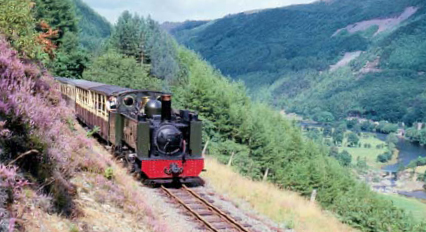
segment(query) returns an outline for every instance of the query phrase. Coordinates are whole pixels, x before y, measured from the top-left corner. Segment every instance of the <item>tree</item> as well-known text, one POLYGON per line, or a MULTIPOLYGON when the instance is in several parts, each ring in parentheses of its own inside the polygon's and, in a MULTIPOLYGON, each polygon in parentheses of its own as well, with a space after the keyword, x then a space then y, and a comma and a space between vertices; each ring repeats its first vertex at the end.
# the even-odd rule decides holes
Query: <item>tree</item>
POLYGON ((36 56, 42 55, 40 45, 37 41, 37 34, 35 30, 36 21, 32 14, 32 4, 30 0, 11 1, 9 0, 0 0, 0 32, 10 43, 13 47, 23 55, 30 58, 40 58, 36 56))
POLYGON ((358 142, 359 142, 359 138, 355 133, 351 132, 348 135, 347 139, 348 143, 349 146, 354 147, 352 146, 357 146, 358 142))
POLYGON ((394 133, 390 133, 392 134, 387 135, 386 140, 386 142, 390 151, 393 151, 394 150, 396 145, 394 145, 398 142, 398 138, 394 133))
POLYGON ((362 129, 361 130, 361 125, 357 123, 357 124, 354 125, 352 129, 353 132, 359 135, 361 135, 362 129))
POLYGON ((348 129, 352 129, 354 126, 358 124, 358 120, 356 119, 351 119, 353 120, 349 120, 345 121, 347 122, 347 127, 348 129))
POLYGON ((74 0, 76 7, 76 14, 78 18, 78 26, 79 30, 80 44, 86 49, 96 56, 99 56, 103 50, 106 44, 107 39, 110 37, 112 29, 111 25, 106 18, 102 17, 85 3, 81 0, 74 0))
POLYGON ((319 129, 315 128, 310 128, 307 133, 307 137, 315 141, 321 141, 322 137, 320 132, 319 129))
POLYGON ((365 158, 361 160, 359 156, 357 158, 357 162, 356 167, 360 170, 364 170, 368 168, 368 167, 367 163, 366 158, 365 158))
POLYGON ((411 140, 409 141, 416 142, 420 142, 420 132, 416 129, 418 128, 411 127, 407 129, 405 135, 407 137, 411 140))
MULTIPOLYGON (((47 24, 52 30, 57 31, 57 36, 50 37, 49 40, 58 48, 51 56, 52 60, 47 66, 54 71, 55 75, 73 78, 81 78, 84 70, 87 67, 89 60, 87 52, 81 48, 78 33, 78 21, 76 15, 75 6, 73 2, 69 0, 36 0, 35 15, 36 19, 44 23, 40 24, 41 25, 47 24)), ((42 32, 47 29, 40 26, 36 29, 42 32)))
POLYGON ((333 140, 336 145, 340 145, 343 141, 344 138, 344 134, 342 132, 336 131, 333 134, 333 140))
POLYGON ((119 85, 125 87, 131 88, 138 89, 161 90, 161 81, 158 79, 153 77, 149 77, 147 70, 144 69, 144 67, 138 64, 135 59, 123 57, 123 55, 112 52, 110 52, 103 55, 96 59, 93 63, 83 74, 84 79, 100 82, 108 84, 119 85))
POLYGON ((330 125, 326 125, 323 129, 323 135, 324 137, 328 137, 332 135, 333 129, 330 125))
POLYGON ((177 44, 166 32, 162 30, 159 24, 150 18, 145 19, 135 14, 134 16, 125 10, 119 18, 111 36, 111 48, 126 56, 135 58, 138 62, 138 63, 150 65, 150 74, 156 77, 172 82, 177 80, 181 71, 177 59, 177 44))
POLYGON ((111 43, 114 48, 120 53, 130 57, 139 58, 141 53, 144 53, 139 46, 142 39, 141 36, 143 24, 144 24, 143 19, 136 15, 133 16, 129 11, 124 11, 120 16, 114 28, 113 33, 111 37, 111 43))
POLYGON ((321 123, 329 123, 334 121, 335 119, 332 113, 325 111, 319 113, 314 116, 314 120, 321 123))
MULTIPOLYGON (((62 39, 66 33, 78 33, 78 23, 73 2, 69 0, 35 0, 36 5, 35 10, 35 18, 47 22, 52 28, 60 30, 59 31, 58 37, 53 39, 57 45, 60 45, 62 39)), ((38 28, 39 31, 43 28, 38 28)))
POLYGON ((386 152, 382 154, 377 156, 377 162, 385 163, 392 159, 392 155, 393 156, 392 152, 386 151, 388 152, 386 152))
POLYGON ((361 130, 368 131, 373 131, 374 129, 374 124, 372 122, 368 121, 365 121, 361 123, 361 130))
POLYGON ((352 156, 345 150, 343 151, 336 156, 336 158, 342 166, 349 166, 351 164, 352 160, 352 156))
MULTIPOLYGON (((426 170, 423 175, 422 180, 424 182, 426 182, 426 170)), ((425 184, 424 187, 426 186, 425 184)), ((426 189, 426 188, 425 187, 425 189, 426 189)))
POLYGON ((398 128, 398 126, 397 124, 393 124, 385 121, 380 121, 378 126, 376 128, 377 131, 381 132, 386 134, 393 133, 397 132, 398 128))
POLYGON ((68 77, 78 79, 82 78, 83 72, 89 64, 89 59, 88 55, 86 51, 80 47, 79 42, 78 35, 74 33, 65 33, 63 38, 61 46, 57 49, 55 57, 52 62, 50 66, 53 68, 56 75, 64 77, 68 77))

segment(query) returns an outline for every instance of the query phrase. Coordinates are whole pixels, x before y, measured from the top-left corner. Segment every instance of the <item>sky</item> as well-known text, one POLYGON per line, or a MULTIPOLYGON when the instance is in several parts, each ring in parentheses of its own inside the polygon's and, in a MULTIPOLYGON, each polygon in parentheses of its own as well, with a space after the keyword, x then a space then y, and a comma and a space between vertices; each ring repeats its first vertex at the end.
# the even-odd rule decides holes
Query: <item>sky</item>
POLYGON ((152 18, 160 22, 170 21, 171 22, 181 22, 187 20, 198 20, 215 19, 223 17, 230 14, 259 9, 272 8, 295 4, 301 4, 314 2, 316 0, 82 0, 85 2, 103 16, 107 18, 110 22, 115 23, 120 14, 126 10, 144 16, 151 15, 152 18))

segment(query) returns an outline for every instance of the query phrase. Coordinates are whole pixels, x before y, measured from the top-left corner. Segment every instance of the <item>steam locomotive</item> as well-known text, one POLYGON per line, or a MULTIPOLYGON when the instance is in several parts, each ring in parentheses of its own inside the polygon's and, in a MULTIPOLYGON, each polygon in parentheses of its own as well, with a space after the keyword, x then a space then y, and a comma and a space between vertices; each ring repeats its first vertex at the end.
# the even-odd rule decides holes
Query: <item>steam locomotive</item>
POLYGON ((162 184, 177 181, 184 183, 200 183, 199 175, 204 169, 204 160, 202 156, 202 123, 198 118, 197 113, 186 110, 174 110, 171 106, 171 95, 168 93, 144 90, 137 90, 83 80, 71 79, 56 77, 63 97, 71 107, 75 108, 75 112, 78 119, 90 128, 99 127, 97 134, 111 145, 113 153, 125 162, 129 166, 129 171, 140 176, 146 184, 162 184))

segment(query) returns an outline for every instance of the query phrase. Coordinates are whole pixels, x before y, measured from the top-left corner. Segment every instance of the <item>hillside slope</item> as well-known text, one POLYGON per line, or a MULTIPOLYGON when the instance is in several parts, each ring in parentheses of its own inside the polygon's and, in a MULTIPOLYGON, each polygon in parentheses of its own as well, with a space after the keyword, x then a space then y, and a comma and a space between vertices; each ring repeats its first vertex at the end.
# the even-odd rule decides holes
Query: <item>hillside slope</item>
MULTIPOLYGON (((303 197, 309 197, 316 188, 318 205, 336 215, 341 222, 364 231, 425 231, 426 226, 414 220, 410 215, 394 206, 392 202, 381 198, 329 155, 327 148, 304 137, 300 129, 268 106, 250 101, 243 84, 230 81, 196 54, 179 45, 166 33, 161 30, 157 22, 124 12, 115 26, 111 42, 103 55, 80 54, 87 58, 93 58, 91 67, 79 66, 84 78, 141 89, 150 84, 161 84, 164 89, 170 89, 173 94, 173 107, 198 111, 204 125, 203 137, 210 153, 223 163, 233 157, 232 165, 242 174, 256 180, 265 179, 278 187, 297 192, 303 197)), ((40 3, 35 5, 29 0, 16 1, 0 0, 0 13, 0 32, 5 34, 6 40, 0 40, 0 144, 2 148, 0 162, 18 166, 14 169, 0 165, 0 181, 7 180, 6 185, 2 184, 0 194, 0 214, 8 213, 6 225, 15 225, 16 219, 22 219, 21 206, 26 205, 25 199, 32 200, 26 190, 52 196, 50 201, 38 196, 46 206, 45 214, 51 210, 60 215, 81 221, 86 219, 79 213, 87 213, 88 217, 93 218, 98 214, 83 206, 91 205, 97 208, 103 202, 119 208, 138 220, 152 230, 166 228, 163 222, 172 221, 151 213, 151 205, 159 206, 147 199, 140 189, 133 185, 128 176, 107 159, 91 152, 87 135, 78 131, 73 125, 72 112, 63 102, 52 78, 42 64, 47 63, 72 76, 73 62, 68 62, 84 51, 78 45, 79 28, 76 23, 71 2, 62 0, 36 0, 40 3), (90 197, 97 193, 98 202, 93 204, 79 197, 84 196, 90 197), (85 181, 73 181, 85 175, 93 177, 85 181), (16 174, 17 167, 25 175, 25 179, 16 174), (47 20, 42 29, 38 21, 47 20), (86 183, 100 188, 85 188, 86 183), (61 37, 51 36, 55 30, 61 37), (35 10, 38 18, 30 17, 35 10), (34 184, 24 189, 29 181, 34 184), (71 33, 67 33, 67 28, 73 29, 71 33)), ((88 231, 81 224, 81 231, 88 231)), ((98 220, 92 226, 102 224, 98 220)), ((37 207, 30 203, 29 209, 37 207)), ((175 225, 166 223, 175 229, 175 225)))
MULTIPOLYGON (((173 107, 197 111, 203 121, 203 137, 205 144, 209 141, 208 152, 215 155, 220 162, 227 162, 234 155, 233 165, 242 174, 257 180, 265 179, 282 188, 297 192, 305 197, 309 197, 314 189, 318 189, 317 200, 322 207, 336 214, 341 221, 364 231, 377 231, 392 228, 396 231, 422 231, 423 226, 413 221, 411 217, 374 193, 364 184, 360 182, 333 158, 328 156, 328 150, 303 136, 300 129, 268 106, 251 101, 243 84, 230 81, 197 55, 185 48, 176 44, 174 40, 160 29, 158 23, 149 18, 144 18, 124 11, 114 28, 110 51, 96 59, 91 67, 83 73, 83 77, 91 80, 120 85, 130 84, 134 88, 144 88, 151 81, 160 81, 164 88, 173 92, 173 107), (120 64, 140 64, 140 70, 142 82, 132 80, 137 75, 125 75, 121 65, 110 65, 112 56, 120 64), (105 67, 108 67, 108 73, 117 76, 105 75, 105 67), (138 33, 127 33, 136 27, 138 33), (134 45, 135 49, 128 49, 127 44, 134 45), (141 43, 149 46, 139 46, 141 43)), ((208 22, 200 27, 207 27, 215 22, 208 22)))
POLYGON ((198 52, 205 58, 225 74, 244 81, 256 99, 269 101, 277 105, 307 116, 313 116, 320 112, 329 111, 339 118, 352 114, 361 115, 375 119, 386 119, 392 121, 403 121, 410 123, 424 119, 425 113, 417 108, 426 107, 423 90, 425 86, 423 73, 426 69, 425 34, 426 17, 424 0, 400 0, 396 1, 378 0, 363 0, 359 1, 339 0, 265 10, 252 14, 243 13, 212 21, 197 27, 178 27, 171 31, 179 42, 198 52))
POLYGON ((81 45, 92 52, 98 52, 105 41, 111 34, 112 26, 105 18, 101 16, 81 0, 73 0, 74 4, 75 4, 76 14, 78 18, 78 24, 80 31, 80 41, 81 45))

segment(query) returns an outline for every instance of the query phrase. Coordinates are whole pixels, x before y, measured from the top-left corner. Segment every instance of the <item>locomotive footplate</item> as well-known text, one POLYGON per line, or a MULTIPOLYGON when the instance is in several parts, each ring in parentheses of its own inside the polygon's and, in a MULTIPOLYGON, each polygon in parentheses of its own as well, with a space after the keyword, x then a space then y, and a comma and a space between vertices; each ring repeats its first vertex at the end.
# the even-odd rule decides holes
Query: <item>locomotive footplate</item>
POLYGON ((149 179, 166 179, 177 178, 181 179, 191 177, 197 177, 202 171, 204 167, 204 159, 190 159, 184 160, 142 160, 141 165, 141 170, 144 175, 149 179))
POLYGON ((183 184, 190 186, 203 186, 205 182, 204 181, 202 178, 198 177, 186 177, 188 178, 170 179, 147 179, 143 181, 145 183, 144 184, 152 186, 163 185, 167 186, 168 185, 175 185, 173 186, 179 185, 179 186, 183 184))

